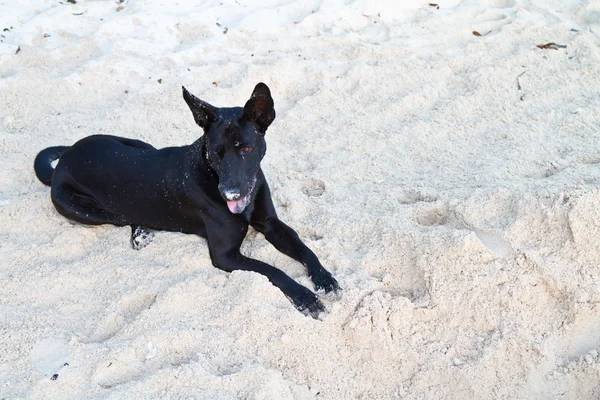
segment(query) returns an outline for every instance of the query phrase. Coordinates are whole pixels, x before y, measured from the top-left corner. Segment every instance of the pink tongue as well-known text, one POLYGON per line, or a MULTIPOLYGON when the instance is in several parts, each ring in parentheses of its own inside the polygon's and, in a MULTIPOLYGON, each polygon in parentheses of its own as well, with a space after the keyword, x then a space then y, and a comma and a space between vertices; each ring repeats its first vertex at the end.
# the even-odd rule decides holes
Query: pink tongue
POLYGON ((236 214, 242 213, 244 210, 247 204, 246 203, 247 198, 242 198, 241 200, 233 201, 227 201, 227 205, 231 213, 236 214))

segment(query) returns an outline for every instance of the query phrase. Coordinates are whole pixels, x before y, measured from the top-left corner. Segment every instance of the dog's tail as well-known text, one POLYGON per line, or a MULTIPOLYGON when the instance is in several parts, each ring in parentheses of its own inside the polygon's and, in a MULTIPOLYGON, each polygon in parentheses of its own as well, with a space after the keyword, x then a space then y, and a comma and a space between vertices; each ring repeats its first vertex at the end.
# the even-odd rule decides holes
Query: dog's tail
POLYGON ((62 153, 69 147, 67 146, 56 146, 47 148, 39 152, 35 159, 34 164, 34 169, 37 177, 44 185, 50 186, 51 184, 54 169, 51 163, 59 158, 62 153))

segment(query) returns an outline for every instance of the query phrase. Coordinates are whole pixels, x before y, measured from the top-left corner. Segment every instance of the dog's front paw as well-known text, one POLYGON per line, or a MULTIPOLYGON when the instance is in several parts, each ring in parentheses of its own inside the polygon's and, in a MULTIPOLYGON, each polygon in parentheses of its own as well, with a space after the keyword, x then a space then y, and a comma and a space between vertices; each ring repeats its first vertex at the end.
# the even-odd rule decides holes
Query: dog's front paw
POLYGON ((336 279, 325 269, 321 269, 320 271, 313 274, 311 278, 315 286, 315 290, 318 292, 322 291, 325 293, 338 293, 341 289, 336 279))
POLYGON ((319 314, 324 311, 325 311, 325 307, 315 294, 306 288, 302 287, 303 288, 292 296, 289 296, 291 301, 293 302, 297 309, 305 315, 308 315, 315 319, 318 319, 319 314))
POLYGON ((154 232, 140 226, 132 226, 131 244, 133 249, 139 250, 145 247, 153 241, 154 237, 154 232))

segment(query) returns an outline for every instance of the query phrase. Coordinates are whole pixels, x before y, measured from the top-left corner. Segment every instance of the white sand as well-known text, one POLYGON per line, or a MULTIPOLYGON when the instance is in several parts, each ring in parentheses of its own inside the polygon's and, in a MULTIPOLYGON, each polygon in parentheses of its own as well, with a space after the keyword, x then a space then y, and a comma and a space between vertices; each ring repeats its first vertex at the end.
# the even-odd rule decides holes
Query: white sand
MULTIPOLYGON (((596 1, 440 0, 438 9, 418 0, 398 9, 396 0, 271 0, 262 2, 246 0, 167 1, 163 0, 83 1, 27 0, 0 3, 0 65, 0 398, 59 399, 238 399, 493 399, 595 399, 600 398, 600 4, 596 1), (31 164, 38 151, 50 145, 69 144, 89 134, 106 133, 141 139, 160 147, 191 143, 201 134, 181 96, 181 85, 216 106, 243 105, 259 80, 269 84, 275 99, 277 118, 267 134, 269 150, 263 164, 281 218, 295 228, 345 288, 341 300, 323 299, 329 311, 320 322, 304 316, 263 277, 252 273, 225 274, 211 266, 205 241, 193 236, 160 232, 150 246, 137 253, 129 247, 129 228, 72 225, 52 208, 48 189, 36 180, 31 164), (549 41, 568 46, 557 50, 536 48, 549 41)), ((261 235, 251 233, 243 247, 246 254, 276 265, 312 289, 301 266, 276 251, 261 235)))

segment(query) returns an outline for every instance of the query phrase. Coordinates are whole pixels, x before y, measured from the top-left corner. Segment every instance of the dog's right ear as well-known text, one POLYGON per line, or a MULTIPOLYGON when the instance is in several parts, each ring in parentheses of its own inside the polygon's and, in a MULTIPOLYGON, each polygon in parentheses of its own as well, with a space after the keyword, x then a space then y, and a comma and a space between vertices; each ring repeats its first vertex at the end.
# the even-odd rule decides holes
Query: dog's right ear
POLYGON ((209 124, 216 119, 217 112, 217 108, 199 99, 190 93, 188 92, 186 88, 182 86, 183 92, 183 97, 192 112, 195 121, 200 127, 204 128, 208 127, 209 124))

